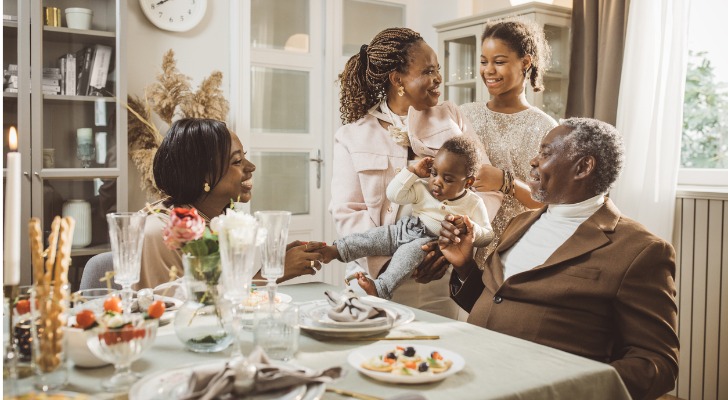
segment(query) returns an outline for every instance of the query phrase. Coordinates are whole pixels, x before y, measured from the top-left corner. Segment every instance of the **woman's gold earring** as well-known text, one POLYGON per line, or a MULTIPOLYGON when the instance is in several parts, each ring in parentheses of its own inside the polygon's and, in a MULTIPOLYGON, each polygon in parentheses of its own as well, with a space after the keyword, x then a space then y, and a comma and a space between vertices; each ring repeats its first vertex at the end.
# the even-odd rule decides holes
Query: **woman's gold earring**
POLYGON ((211 190, 209 183, 205 182, 203 188, 204 191, 206 192, 210 192, 210 188, 211 190))
POLYGON ((401 85, 398 89, 398 94, 400 97, 404 96, 405 91, 404 86, 401 85))

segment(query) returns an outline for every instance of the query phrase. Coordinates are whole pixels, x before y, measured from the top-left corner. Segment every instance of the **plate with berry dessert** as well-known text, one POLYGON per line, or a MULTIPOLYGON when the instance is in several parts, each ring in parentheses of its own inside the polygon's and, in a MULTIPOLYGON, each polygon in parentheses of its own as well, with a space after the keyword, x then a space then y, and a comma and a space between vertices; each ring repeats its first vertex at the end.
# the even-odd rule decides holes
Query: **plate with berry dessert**
POLYGON ((374 379, 387 382, 411 384, 434 382, 442 380, 461 371, 465 365, 465 361, 459 354, 442 348, 420 344, 414 345, 373 344, 359 348, 351 352, 348 357, 348 363, 359 372, 374 379))

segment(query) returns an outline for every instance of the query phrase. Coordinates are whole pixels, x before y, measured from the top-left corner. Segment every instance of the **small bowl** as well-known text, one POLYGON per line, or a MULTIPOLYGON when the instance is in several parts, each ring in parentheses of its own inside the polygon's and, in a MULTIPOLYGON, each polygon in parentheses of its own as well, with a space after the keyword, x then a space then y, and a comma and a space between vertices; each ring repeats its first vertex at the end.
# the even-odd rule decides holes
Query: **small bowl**
POLYGON ((91 27, 91 23, 93 14, 92 10, 85 8, 66 8, 65 11, 67 27, 72 29, 89 30, 91 27))
POLYGON ((85 368, 96 368, 110 364, 109 363, 95 356, 88 347, 85 331, 83 329, 70 327, 64 328, 64 333, 67 337, 67 355, 73 362, 75 366, 85 368))

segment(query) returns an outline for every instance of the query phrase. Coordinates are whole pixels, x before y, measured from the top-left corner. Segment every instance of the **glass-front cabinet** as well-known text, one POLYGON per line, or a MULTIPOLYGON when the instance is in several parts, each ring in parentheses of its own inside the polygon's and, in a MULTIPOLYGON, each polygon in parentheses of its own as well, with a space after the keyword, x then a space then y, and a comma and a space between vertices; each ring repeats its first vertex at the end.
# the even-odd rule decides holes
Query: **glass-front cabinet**
POLYGON ((543 28, 552 53, 551 64, 544 77, 544 91, 534 93, 528 85, 526 94, 530 103, 538 107, 556 119, 564 117, 568 87, 568 76, 570 41, 570 20, 571 12, 569 8, 539 3, 530 3, 497 11, 475 15, 435 25, 438 33, 439 51, 438 57, 441 61, 444 90, 443 99, 459 104, 477 101, 488 101, 489 95, 479 74, 481 47, 481 35, 487 21, 514 16, 534 20, 543 28))
MULTIPOLYGON (((76 221, 72 250, 71 282, 77 284, 83 266, 91 255, 110 250, 105 213, 127 210, 126 165, 127 154, 126 111, 120 99, 126 99, 123 33, 126 3, 118 0, 4 0, 3 97, 3 127, 5 138, 10 125, 17 125, 23 162, 22 218, 24 249, 28 249, 26 222, 31 216, 40 218, 45 239, 49 234, 54 216, 72 216, 76 221)), ((21 283, 30 283, 31 269, 29 251, 22 250, 21 283)))

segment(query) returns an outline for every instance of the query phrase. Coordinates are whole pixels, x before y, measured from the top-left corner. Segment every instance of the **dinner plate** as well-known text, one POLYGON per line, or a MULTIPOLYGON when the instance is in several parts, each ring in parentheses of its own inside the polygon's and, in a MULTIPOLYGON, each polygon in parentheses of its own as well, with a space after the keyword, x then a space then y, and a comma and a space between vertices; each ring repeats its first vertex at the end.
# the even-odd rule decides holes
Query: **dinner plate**
MULTIPOLYGON (((103 305, 106 298, 99 298, 91 300, 81 303, 77 306, 71 309, 72 314, 75 315, 79 311, 85 309, 91 309, 94 313, 98 314, 103 312, 103 305)), ((183 304, 182 300, 172 297, 165 296, 154 294, 154 301, 160 300, 166 303, 171 303, 173 306, 167 307, 165 311, 174 311, 178 309, 183 304)))
MULTIPOLYGON (((386 315, 379 317, 358 322, 347 322, 335 321, 328 316, 328 312, 331 308, 331 305, 325 300, 312 304, 312 305, 305 310, 306 316, 319 325, 334 328, 360 328, 380 326, 380 327, 389 326, 394 322, 396 315, 389 312, 385 309, 386 315)), ((377 305, 373 305, 367 302, 367 304, 382 309, 377 305)))
MULTIPOLYGON (((268 302, 268 296, 266 290, 262 289, 256 289, 251 292, 251 294, 246 301, 245 306, 246 309, 253 309, 259 304, 264 302, 268 302)), ((282 293, 276 293, 276 304, 286 304, 292 302, 292 296, 282 293)))
POLYGON ((390 315, 392 315, 392 322, 381 325, 335 326, 323 325, 312 319, 309 315, 311 310, 315 310, 325 307, 331 307, 326 300, 318 300, 301 305, 301 313, 300 328, 306 332, 316 336, 340 338, 349 338, 373 336, 387 331, 394 327, 408 323, 414 320, 415 316, 413 311, 406 307, 392 302, 372 298, 368 303, 379 308, 383 309, 390 315))
MULTIPOLYGON (((180 367, 147 375, 132 386, 128 394, 129 400, 171 400, 178 399, 186 389, 191 373, 197 369, 205 369, 217 367, 223 368, 227 360, 216 360, 211 362, 180 367)), ((255 395, 244 396, 246 400, 319 400, 325 392, 325 384, 319 383, 306 385, 300 385, 288 389, 255 395)))
MULTIPOLYGON (((165 311, 159 319, 159 325, 164 326, 170 323, 174 318, 176 312, 184 302, 176 298, 158 295, 154 294, 154 300, 161 300, 166 303, 172 303, 173 305, 165 309, 165 311)), ((101 298, 102 299, 96 299, 83 303, 78 307, 71 308, 72 321, 70 321, 72 326, 75 322, 75 314, 79 311, 85 309, 91 309, 97 315, 103 314, 103 303, 105 299, 101 298)), ((138 313, 137 311, 132 314, 138 313)))
POLYGON ((437 347, 420 344, 383 344, 379 343, 358 348, 352 351, 347 358, 348 363, 359 372, 370 377, 381 381, 393 383, 416 384, 440 381, 455 374, 464 368, 465 362, 463 358, 458 354, 449 350, 437 347), (438 352, 442 355, 443 359, 452 361, 451 367, 446 371, 441 373, 408 375, 399 375, 388 372, 379 372, 366 369, 361 364, 373 357, 385 354, 394 350, 396 346, 406 347, 410 346, 414 347, 417 353, 430 355, 434 350, 438 352))

